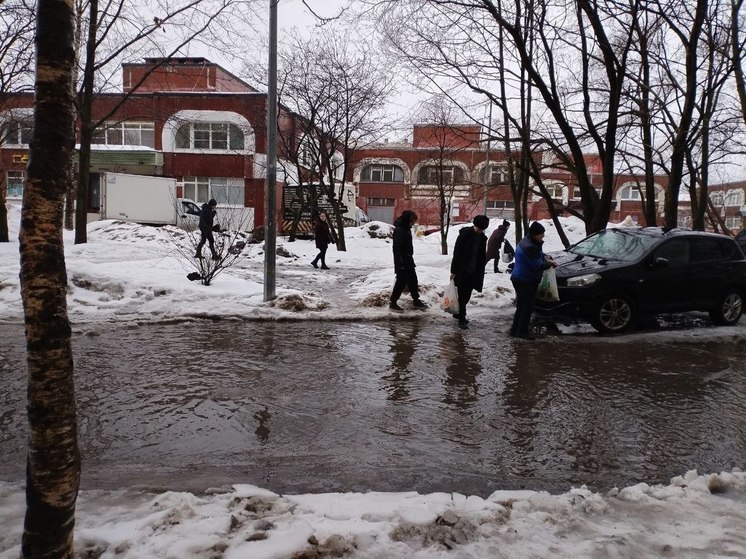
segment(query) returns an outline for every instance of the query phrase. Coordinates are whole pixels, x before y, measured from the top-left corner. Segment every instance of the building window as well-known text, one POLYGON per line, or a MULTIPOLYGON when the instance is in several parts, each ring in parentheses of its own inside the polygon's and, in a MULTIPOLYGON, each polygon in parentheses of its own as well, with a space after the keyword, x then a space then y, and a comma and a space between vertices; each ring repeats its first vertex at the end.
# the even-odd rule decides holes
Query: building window
POLYGON ((183 178, 183 194, 184 198, 192 199, 199 204, 205 203, 213 197, 220 206, 244 206, 244 179, 240 178, 210 177, 187 177, 183 178))
POLYGON ((496 165, 490 165, 488 170, 486 167, 481 171, 480 180, 483 184, 488 184, 492 185, 499 184, 503 184, 507 183, 507 174, 502 166, 496 165))
POLYGON ((143 146, 154 148, 154 123, 150 122, 120 122, 116 123, 107 123, 94 131, 92 143, 102 145, 114 145, 143 146))
POLYGON ((378 182, 403 182, 403 172, 400 167, 393 165, 371 164, 364 168, 361 174, 361 181, 378 182))
POLYGON ((560 184, 556 184, 552 185, 546 185, 547 194, 553 199, 560 202, 563 200, 564 186, 560 184))
POLYGON ((487 200, 487 209, 497 210, 508 209, 514 209, 514 201, 510 200, 487 200))
POLYGON ((419 173, 419 183, 435 185, 444 184, 458 184, 463 183, 463 172, 461 168, 452 166, 424 166, 419 173))
POLYGON ((176 149, 190 149, 223 151, 244 149, 244 135, 240 128, 234 124, 210 122, 184 123, 177 129, 175 145, 176 149))
POLYGON ((710 199, 714 207, 722 207, 724 204, 724 197, 723 193, 718 191, 719 192, 712 192, 710 195, 710 199))
POLYGON ((744 205, 744 191, 741 189, 736 189, 728 192, 725 198, 725 206, 734 206, 739 207, 744 205))
POLYGON ((368 206, 382 206, 391 207, 395 206, 395 199, 391 198, 368 198, 367 201, 368 206))
POLYGON ((641 199, 640 190, 634 185, 628 185, 621 188, 619 196, 620 200, 627 201, 640 201, 641 199))
POLYGON ((31 122, 27 120, 10 120, 4 124, 0 130, 0 145, 17 146, 28 146, 31 141, 32 131, 31 122))
POLYGON ((742 228, 743 221, 742 217, 735 216, 725 217, 725 224, 728 229, 733 230, 738 230, 742 228))
POLYGON ((23 195, 25 178, 25 171, 21 170, 10 170, 6 172, 7 190, 7 198, 22 199, 23 195))

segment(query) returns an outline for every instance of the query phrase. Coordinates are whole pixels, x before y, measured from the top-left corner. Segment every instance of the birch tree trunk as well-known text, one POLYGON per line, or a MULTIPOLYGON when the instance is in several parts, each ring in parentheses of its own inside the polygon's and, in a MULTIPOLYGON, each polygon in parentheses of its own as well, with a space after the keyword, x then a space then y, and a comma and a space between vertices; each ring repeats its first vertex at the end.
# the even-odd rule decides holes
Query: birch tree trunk
POLYGON ((35 111, 27 182, 25 186, 20 234, 21 286, 26 328, 28 381, 28 416, 29 426, 26 491, 27 508, 22 539, 22 557, 29 559, 69 559, 74 555, 73 536, 75 505, 79 484, 80 472, 73 379, 73 364, 66 301, 66 272, 62 237, 63 201, 71 179, 67 169, 74 150, 73 121, 74 22, 72 0, 39 0, 37 5, 35 111))

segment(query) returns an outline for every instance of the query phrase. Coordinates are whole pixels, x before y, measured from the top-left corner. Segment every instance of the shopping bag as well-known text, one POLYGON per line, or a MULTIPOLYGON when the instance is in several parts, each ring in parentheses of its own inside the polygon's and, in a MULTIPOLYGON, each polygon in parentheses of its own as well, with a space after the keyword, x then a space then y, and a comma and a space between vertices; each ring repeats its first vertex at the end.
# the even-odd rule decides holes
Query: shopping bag
POLYGON ((444 311, 452 314, 456 314, 459 312, 458 293, 457 288, 453 280, 445 288, 441 306, 444 311))
POLYGON ((560 300, 557 286, 556 275, 554 268, 549 268, 543 272, 537 295, 537 299, 550 302, 556 302, 560 300))
POLYGON ((513 259, 513 258, 512 254, 505 252, 503 252, 502 255, 502 261, 505 263, 510 263, 513 259))

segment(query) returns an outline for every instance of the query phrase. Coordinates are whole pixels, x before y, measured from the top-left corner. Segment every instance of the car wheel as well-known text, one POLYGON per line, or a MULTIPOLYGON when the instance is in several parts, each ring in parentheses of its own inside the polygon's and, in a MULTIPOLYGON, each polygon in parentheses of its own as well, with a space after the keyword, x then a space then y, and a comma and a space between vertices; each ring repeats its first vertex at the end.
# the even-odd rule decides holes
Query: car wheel
POLYGON ((597 330, 602 333, 617 333, 622 332, 629 328, 633 322, 634 316, 634 309, 632 303, 627 297, 621 296, 610 296, 603 300, 596 309, 591 321, 591 325, 597 330))
POLYGON ((733 325, 738 322, 743 312, 743 296, 738 290, 731 290, 722 298, 718 306, 710 312, 710 316, 713 322, 719 325, 733 325))

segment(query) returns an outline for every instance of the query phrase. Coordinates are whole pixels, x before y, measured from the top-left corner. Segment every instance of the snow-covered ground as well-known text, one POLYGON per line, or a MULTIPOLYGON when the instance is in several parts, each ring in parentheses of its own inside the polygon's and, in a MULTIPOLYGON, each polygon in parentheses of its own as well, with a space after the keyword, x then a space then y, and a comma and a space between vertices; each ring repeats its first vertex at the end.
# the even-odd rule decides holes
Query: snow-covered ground
MULTIPOLYGON (((368 557, 373 558, 417 557, 500 558, 544 557, 631 558, 654 557, 746 557, 746 474, 739 470, 701 476, 692 471, 664 486, 637 485, 599 495, 579 486, 559 495, 526 491, 499 491, 486 498, 456 494, 376 493, 277 495, 257 487, 238 485, 197 495, 186 493, 147 494, 134 490, 80 492, 75 540, 81 557, 155 559, 368 557)), ((316 251, 312 241, 279 242, 291 256, 278 256, 278 299, 272 303, 263 303, 263 255, 261 245, 249 245, 246 257, 207 286, 185 279, 191 267, 174 255, 179 232, 108 221, 90 224, 88 244, 74 246, 72 233, 65 232, 69 313, 74 326, 87 322, 163 320, 202 317, 238 317, 248 319, 312 318, 369 320, 401 318, 386 309, 393 279, 390 238, 374 236, 389 226, 379 223, 347 230, 348 252, 329 251, 327 272, 309 266, 316 251)), ((10 206, 11 242, 0 244, 0 321, 22 323, 17 236, 21 210, 10 206)), ((441 256, 438 234, 415 238, 415 257, 424 299, 436 307, 448 276, 449 256, 441 256)), ((24 510, 23 487, 0 481, 0 559, 18 558, 24 510)), ((475 297, 470 315, 510 314, 513 292, 507 274, 487 274, 484 293, 475 297)), ((669 336, 743 336, 743 327, 711 330, 701 334, 677 331, 669 336)), ((584 228, 578 220, 562 219, 571 242, 584 238, 584 228)), ((426 313, 404 312, 424 319, 454 322, 436 308, 426 313)), ((548 221, 546 251, 561 249, 561 244, 548 221)), ((454 227, 448 239, 451 249, 459 227, 454 227)), ((407 308, 409 296, 404 294, 401 305, 407 308)))

